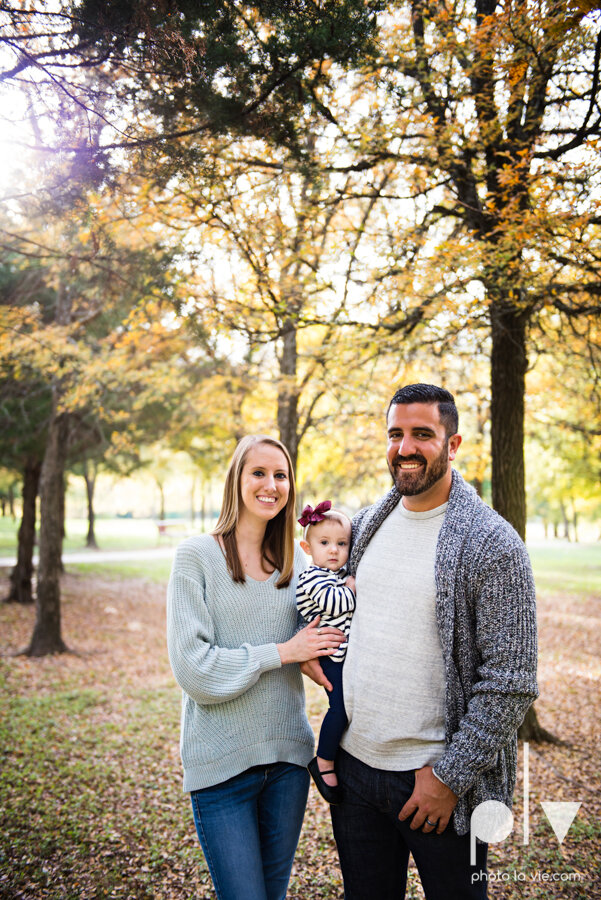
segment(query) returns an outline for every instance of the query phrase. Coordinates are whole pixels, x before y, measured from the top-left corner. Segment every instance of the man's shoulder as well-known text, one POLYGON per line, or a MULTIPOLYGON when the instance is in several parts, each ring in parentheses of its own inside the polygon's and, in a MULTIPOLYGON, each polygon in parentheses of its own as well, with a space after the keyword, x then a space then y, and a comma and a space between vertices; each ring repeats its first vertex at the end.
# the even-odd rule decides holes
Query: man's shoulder
POLYGON ((361 508, 352 518, 353 536, 375 520, 382 521, 400 501, 400 496, 396 488, 392 488, 389 492, 381 497, 372 504, 361 508))
POLYGON ((517 547, 525 549, 523 541, 512 525, 480 497, 472 486, 466 482, 457 471, 453 469, 453 480, 445 519, 455 532, 463 532, 466 541, 484 544, 494 541, 495 551, 499 553, 508 552, 517 547))
POLYGON ((380 526, 400 501, 400 496, 396 488, 392 488, 388 493, 373 504, 360 510, 352 519, 352 544, 349 562, 349 572, 354 575, 364 552, 371 539, 380 526))

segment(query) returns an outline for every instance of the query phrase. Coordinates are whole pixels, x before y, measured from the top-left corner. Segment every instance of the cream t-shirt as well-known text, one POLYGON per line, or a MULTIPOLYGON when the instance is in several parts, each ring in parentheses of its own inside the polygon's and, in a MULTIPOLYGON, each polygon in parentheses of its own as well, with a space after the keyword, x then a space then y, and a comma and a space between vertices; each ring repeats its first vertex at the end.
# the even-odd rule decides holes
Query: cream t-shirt
POLYGON ((405 508, 402 499, 371 539, 358 566, 356 581, 357 600, 343 673, 344 697, 349 724, 341 743, 345 750, 372 767, 388 770, 408 770, 435 763, 444 750, 444 714, 445 680, 443 654, 436 620, 435 561, 437 539, 448 503, 427 512, 413 512, 405 508))

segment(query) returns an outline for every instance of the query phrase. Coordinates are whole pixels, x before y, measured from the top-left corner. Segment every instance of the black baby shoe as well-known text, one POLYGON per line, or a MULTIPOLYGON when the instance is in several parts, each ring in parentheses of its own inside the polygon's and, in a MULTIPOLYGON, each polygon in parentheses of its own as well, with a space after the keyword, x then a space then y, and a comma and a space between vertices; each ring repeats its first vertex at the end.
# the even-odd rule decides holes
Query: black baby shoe
POLYGON ((319 770, 317 759, 315 756, 308 764, 307 767, 321 796, 329 803, 333 805, 340 804, 342 797, 342 793, 340 785, 332 786, 326 783, 322 776, 326 774, 334 773, 334 769, 323 772, 319 770))

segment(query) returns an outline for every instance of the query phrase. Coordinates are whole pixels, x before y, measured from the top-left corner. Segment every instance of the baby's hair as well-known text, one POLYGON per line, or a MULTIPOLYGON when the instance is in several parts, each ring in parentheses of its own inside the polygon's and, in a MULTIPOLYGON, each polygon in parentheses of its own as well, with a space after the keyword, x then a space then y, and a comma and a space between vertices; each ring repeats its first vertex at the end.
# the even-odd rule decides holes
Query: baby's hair
POLYGON ((341 510, 334 508, 330 508, 329 510, 323 513, 324 518, 320 522, 310 523, 304 528, 303 535, 303 539, 306 541, 310 528, 319 525, 326 519, 331 519, 344 526, 348 525, 352 528, 351 518, 341 510))

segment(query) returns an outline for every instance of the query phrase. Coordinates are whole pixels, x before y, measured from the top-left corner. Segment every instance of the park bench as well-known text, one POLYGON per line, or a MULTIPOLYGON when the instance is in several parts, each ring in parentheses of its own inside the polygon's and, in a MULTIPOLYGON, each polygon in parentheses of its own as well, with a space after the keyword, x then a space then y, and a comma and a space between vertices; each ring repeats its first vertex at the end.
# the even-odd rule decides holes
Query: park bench
POLYGON ((189 526, 189 524, 182 520, 160 520, 156 522, 157 526, 159 539, 165 537, 175 536, 177 537, 186 536, 191 533, 189 526))

